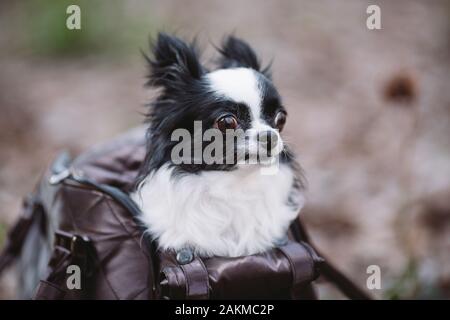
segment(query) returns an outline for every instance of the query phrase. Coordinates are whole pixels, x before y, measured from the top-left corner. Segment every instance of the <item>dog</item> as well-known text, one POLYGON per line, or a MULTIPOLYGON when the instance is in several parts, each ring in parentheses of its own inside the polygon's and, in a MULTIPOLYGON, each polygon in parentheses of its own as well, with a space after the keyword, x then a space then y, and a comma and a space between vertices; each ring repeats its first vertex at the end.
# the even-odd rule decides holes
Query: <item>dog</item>
POLYGON ((227 36, 217 50, 221 57, 215 62, 216 67, 209 70, 200 62, 199 51, 195 41, 188 43, 175 36, 159 33, 151 45, 151 56, 144 55, 150 68, 147 85, 159 90, 157 98, 149 105, 146 156, 131 195, 141 211, 140 220, 161 249, 178 251, 188 248, 201 257, 219 256, 226 257, 235 257, 260 253, 272 248, 285 239, 291 222, 296 218, 305 201, 305 183, 302 171, 293 154, 280 135, 287 118, 287 112, 271 79, 270 66, 263 69, 255 52, 248 43, 234 36, 227 36), (206 151, 205 134, 209 129, 217 138, 241 130, 243 139, 234 139, 232 144, 222 149, 232 155, 232 161, 208 162, 194 157, 191 153, 206 151), (186 152, 183 162, 174 161, 173 151, 179 141, 172 138, 175 130, 182 130, 195 139, 203 138, 193 152, 186 152), (262 170, 267 164, 258 153, 265 150, 270 163, 277 163, 277 170, 270 174, 265 174, 262 170), (195 121, 201 125, 200 133, 195 131, 195 121), (248 163, 250 158, 256 159, 255 163, 248 163))

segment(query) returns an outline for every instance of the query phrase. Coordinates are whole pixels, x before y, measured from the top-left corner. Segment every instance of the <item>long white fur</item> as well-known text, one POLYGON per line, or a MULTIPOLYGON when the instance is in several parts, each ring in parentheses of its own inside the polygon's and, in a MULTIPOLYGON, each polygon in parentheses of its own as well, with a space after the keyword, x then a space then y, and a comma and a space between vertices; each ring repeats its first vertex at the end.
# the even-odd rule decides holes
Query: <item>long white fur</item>
POLYGON ((287 205, 287 200, 293 181, 293 173, 289 167, 282 165, 276 175, 262 175, 257 166, 250 165, 234 171, 206 171, 196 175, 187 175, 172 177, 173 168, 164 166, 146 178, 137 192, 131 196, 140 207, 143 213, 142 220, 148 227, 149 232, 156 237, 161 248, 178 250, 185 247, 192 247, 199 255, 208 256, 212 255, 233 257, 258 253, 266 250, 274 245, 274 241, 284 236, 290 223, 294 219, 303 203, 303 196, 299 194, 299 208, 295 209, 287 205))
MULTIPOLYGON (((204 171, 198 174, 172 175, 173 167, 164 165, 144 179, 135 193, 131 195, 142 211, 142 221, 148 226, 148 230, 162 248, 178 250, 187 247, 193 248, 200 256, 222 256, 233 257, 260 253, 272 247, 275 241, 285 236, 290 223, 296 217, 305 200, 301 191, 294 195, 298 204, 297 208, 288 205, 288 198, 292 189, 294 174, 289 166, 282 164, 276 174, 270 175, 261 174, 260 165, 241 165, 234 171, 204 171)), ((254 71, 246 68, 217 70, 207 75, 213 94, 246 104, 250 109, 252 116, 252 130, 273 130, 270 126, 264 123, 261 118, 261 107, 262 93, 254 71)))

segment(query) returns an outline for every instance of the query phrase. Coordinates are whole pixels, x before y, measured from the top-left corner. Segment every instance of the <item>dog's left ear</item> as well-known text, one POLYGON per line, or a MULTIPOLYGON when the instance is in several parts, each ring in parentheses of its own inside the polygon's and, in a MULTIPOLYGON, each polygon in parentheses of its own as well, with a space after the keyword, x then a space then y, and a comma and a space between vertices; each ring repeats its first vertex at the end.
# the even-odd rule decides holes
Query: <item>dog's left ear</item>
POLYGON ((159 33, 157 37, 156 41, 152 41, 151 45, 153 57, 144 56, 148 62, 150 67, 150 72, 148 79, 147 85, 150 85, 163 88, 167 92, 181 92, 185 90, 186 86, 190 84, 194 81, 199 80, 205 71, 198 58, 198 51, 195 44, 195 41, 189 44, 178 38, 164 33, 159 33))
POLYGON ((262 70, 260 61, 256 54, 249 44, 244 41, 233 36, 228 36, 223 42, 221 46, 217 48, 221 55, 219 62, 219 66, 222 68, 229 68, 244 67, 253 69, 264 74, 266 77, 271 78, 270 64, 262 70))

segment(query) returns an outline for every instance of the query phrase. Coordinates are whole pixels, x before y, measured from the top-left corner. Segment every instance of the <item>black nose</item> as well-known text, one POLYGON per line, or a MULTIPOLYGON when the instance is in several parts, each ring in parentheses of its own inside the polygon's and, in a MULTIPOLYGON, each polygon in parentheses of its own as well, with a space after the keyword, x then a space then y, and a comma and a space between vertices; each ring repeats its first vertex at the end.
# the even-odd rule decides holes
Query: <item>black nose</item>
POLYGON ((271 150, 276 147, 276 146, 278 142, 278 136, 275 132, 271 130, 266 130, 268 131, 263 131, 258 133, 257 136, 258 143, 262 146, 266 147, 268 149, 266 150, 271 150))

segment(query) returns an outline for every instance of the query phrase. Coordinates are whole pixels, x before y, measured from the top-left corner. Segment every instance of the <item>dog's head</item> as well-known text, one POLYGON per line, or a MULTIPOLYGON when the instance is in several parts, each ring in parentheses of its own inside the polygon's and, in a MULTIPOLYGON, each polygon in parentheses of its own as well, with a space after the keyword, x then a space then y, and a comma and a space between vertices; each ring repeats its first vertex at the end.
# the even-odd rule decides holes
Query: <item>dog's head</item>
POLYGON ((147 158, 145 162, 143 176, 165 164, 177 164, 178 169, 190 172, 197 172, 201 170, 231 170, 239 165, 240 161, 247 161, 251 158, 260 161, 262 151, 269 159, 282 154, 282 161, 289 161, 289 155, 280 135, 286 121, 287 114, 276 89, 272 82, 268 67, 263 69, 253 49, 245 42, 232 36, 228 37, 218 49, 220 56, 217 69, 208 71, 200 62, 195 42, 189 44, 175 37, 160 33, 152 45, 152 57, 146 57, 150 66, 149 85, 160 89, 158 98, 152 103, 149 118, 150 122, 147 158), (188 145, 192 150, 179 150, 180 138, 186 138, 185 133, 193 139, 188 145), (213 151, 210 145, 221 137, 224 143, 213 151), (180 164, 173 160, 175 155, 181 155, 182 159, 180 164), (205 154, 213 155, 213 162, 205 158, 205 154), (230 151, 233 158, 230 162, 230 151))

